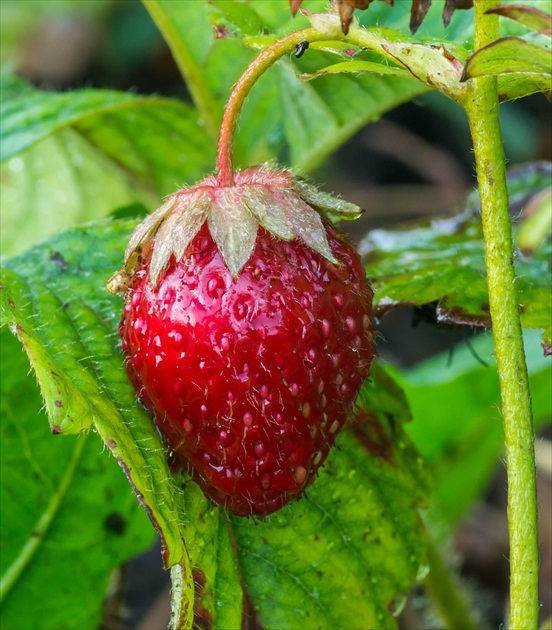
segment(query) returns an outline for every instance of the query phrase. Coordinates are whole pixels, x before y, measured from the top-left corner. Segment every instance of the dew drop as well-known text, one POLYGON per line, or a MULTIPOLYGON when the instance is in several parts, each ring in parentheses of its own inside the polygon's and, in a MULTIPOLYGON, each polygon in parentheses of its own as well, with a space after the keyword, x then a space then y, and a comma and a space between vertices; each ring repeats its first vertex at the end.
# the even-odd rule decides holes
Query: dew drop
POLYGON ((142 293, 141 291, 135 291, 132 296, 131 301, 132 305, 134 308, 138 307, 141 301, 142 293))
POLYGON ((224 335, 221 339, 221 342, 220 342, 222 350, 226 352, 230 349, 231 343, 231 341, 228 335, 224 335))
POLYGON ((178 332, 174 332, 172 335, 173 339, 173 343, 176 350, 178 350, 182 347, 184 340, 184 336, 182 333, 178 332))
POLYGON ((148 327, 147 322, 145 318, 140 317, 135 320, 134 325, 134 329, 136 333, 143 336, 147 333, 147 329, 148 327))

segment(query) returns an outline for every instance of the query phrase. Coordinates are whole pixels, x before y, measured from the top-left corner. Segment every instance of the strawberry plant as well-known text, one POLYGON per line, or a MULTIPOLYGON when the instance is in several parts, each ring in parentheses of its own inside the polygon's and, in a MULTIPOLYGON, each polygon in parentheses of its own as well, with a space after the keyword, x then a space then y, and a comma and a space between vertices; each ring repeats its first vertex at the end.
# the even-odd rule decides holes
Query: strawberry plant
POLYGON ((550 164, 538 163, 506 172, 498 103, 542 92, 551 97, 550 16, 528 4, 446 0, 442 27, 430 2, 414 0, 410 11, 370 1, 306 2, 143 2, 168 43, 192 102, 89 88, 64 93, 43 91, 11 75, 2 76, 3 265, 2 274, 2 542, 0 595, 4 628, 98 628, 110 578, 114 569, 149 546, 157 532, 172 582, 172 627, 394 628, 409 591, 420 581, 447 628, 475 628, 480 623, 441 553, 441 544, 483 489, 503 447, 507 466, 511 578, 508 627, 537 628, 538 602, 537 513, 532 424, 551 418, 548 356, 551 352, 550 265, 550 164), (302 179, 357 130, 402 103, 432 90, 465 110, 472 137, 478 186, 458 215, 390 230, 369 230, 355 251, 335 223, 359 217, 360 209, 302 179), (429 362, 406 373, 376 358, 372 320, 404 304, 430 308, 437 322, 493 329, 473 342, 492 365, 483 367, 465 350, 459 350, 449 373, 429 362), (512 226, 510 207, 520 198, 524 209, 512 226))

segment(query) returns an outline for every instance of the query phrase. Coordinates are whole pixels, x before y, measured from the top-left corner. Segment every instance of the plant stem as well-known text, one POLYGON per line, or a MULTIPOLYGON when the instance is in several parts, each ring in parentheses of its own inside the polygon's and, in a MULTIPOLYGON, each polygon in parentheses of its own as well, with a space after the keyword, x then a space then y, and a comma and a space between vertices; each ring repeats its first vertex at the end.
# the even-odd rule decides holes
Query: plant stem
MULTIPOLYGON (((471 80, 471 96, 464 101, 472 136, 480 194, 490 311, 500 386, 505 437, 508 484, 508 518, 510 542, 510 627, 514 630, 531 630, 537 628, 538 610, 538 552, 536 486, 530 392, 524 351, 513 263, 514 257, 505 170, 505 158, 500 127, 496 77, 482 77, 471 80)), ((486 10, 498 4, 498 0, 478 0, 475 4, 475 50, 498 38, 498 16, 485 15, 486 10)))
POLYGON ((217 161, 219 184, 225 186, 233 185, 232 147, 238 119, 244 102, 252 87, 264 72, 283 56, 294 51, 298 43, 306 41, 310 42, 343 39, 341 32, 337 28, 335 33, 322 33, 311 27, 291 34, 275 43, 263 51, 247 68, 235 86, 229 98, 224 113, 219 138, 217 161))
POLYGON ((435 545, 428 530, 426 528, 427 560, 430 570, 424 581, 424 585, 428 594, 434 603, 446 624, 447 630, 477 630, 477 627, 470 617, 469 608, 449 568, 444 562, 439 551, 435 545))

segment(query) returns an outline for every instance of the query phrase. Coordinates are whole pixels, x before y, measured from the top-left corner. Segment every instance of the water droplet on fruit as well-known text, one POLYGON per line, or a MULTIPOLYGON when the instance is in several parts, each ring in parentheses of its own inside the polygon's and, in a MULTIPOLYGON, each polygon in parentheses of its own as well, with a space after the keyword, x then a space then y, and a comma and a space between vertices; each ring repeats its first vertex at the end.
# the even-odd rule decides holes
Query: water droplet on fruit
POLYGON ((318 355, 316 349, 312 348, 308 351, 307 355, 310 361, 314 362, 312 363, 316 362, 318 355))
POLYGON ((137 334, 144 336, 147 332, 148 324, 147 325, 147 320, 145 318, 139 317, 134 322, 134 329, 137 334))
POLYGON ((200 412, 202 417, 205 418, 208 416, 208 409, 206 405, 204 404, 202 404, 200 408, 200 412))
POLYGON ((348 385, 345 383, 343 383, 340 388, 340 391, 342 395, 345 395, 348 391, 348 385))
POLYGON ((141 301, 142 293, 141 291, 135 291, 132 296, 131 301, 131 303, 134 308, 138 307, 141 301))
POLYGON ((223 283, 221 278, 217 276, 210 278, 207 284, 207 291, 208 295, 212 298, 216 298, 218 293, 218 289, 222 286, 223 283))
POLYGON ((178 332, 172 332, 174 333, 169 333, 169 336, 172 336, 175 349, 178 350, 182 347, 184 340, 184 336, 182 333, 178 332))
POLYGON ((229 335, 223 335, 220 343, 222 350, 226 352, 230 349, 231 345, 231 340, 229 335))

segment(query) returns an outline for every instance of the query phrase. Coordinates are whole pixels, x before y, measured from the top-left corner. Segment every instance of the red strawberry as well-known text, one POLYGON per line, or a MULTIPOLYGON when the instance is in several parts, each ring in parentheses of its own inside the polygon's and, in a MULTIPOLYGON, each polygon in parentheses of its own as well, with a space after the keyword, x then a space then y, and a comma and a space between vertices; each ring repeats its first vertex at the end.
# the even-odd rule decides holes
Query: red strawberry
POLYGON ((212 500, 239 515, 270 514, 298 496, 314 479, 344 423, 374 354, 371 320, 371 294, 358 256, 350 244, 303 199, 335 211, 352 213, 352 207, 296 181, 288 172, 273 173, 257 168, 237 173, 234 186, 220 187, 213 177, 190 189, 183 189, 136 229, 127 252, 127 269, 112 282, 129 285, 120 329, 129 377, 143 403, 149 408, 168 445, 212 500), (247 225, 254 225, 252 244, 250 235, 247 225))

